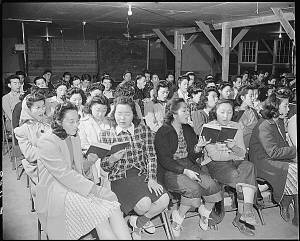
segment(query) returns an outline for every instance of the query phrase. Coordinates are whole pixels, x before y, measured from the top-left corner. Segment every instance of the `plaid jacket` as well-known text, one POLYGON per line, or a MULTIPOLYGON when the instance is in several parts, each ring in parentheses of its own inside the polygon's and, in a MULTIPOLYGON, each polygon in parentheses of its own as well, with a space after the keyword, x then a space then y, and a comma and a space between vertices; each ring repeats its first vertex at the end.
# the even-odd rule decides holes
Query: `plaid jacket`
POLYGON ((110 129, 111 130, 103 131, 99 134, 99 139, 100 143, 113 144, 111 143, 129 141, 130 143, 130 148, 126 148, 126 152, 125 157, 115 162, 113 166, 109 167, 108 157, 103 158, 101 162, 101 166, 105 171, 109 172, 109 180, 114 181, 122 178, 126 178, 126 171, 134 167, 140 170, 139 175, 143 174, 146 175, 145 183, 150 179, 148 178, 156 180, 157 166, 157 160, 156 153, 154 147, 154 134, 151 132, 150 128, 143 124, 139 124, 138 126, 134 127, 134 134, 133 136, 128 132, 123 131, 117 135, 115 127, 110 129))

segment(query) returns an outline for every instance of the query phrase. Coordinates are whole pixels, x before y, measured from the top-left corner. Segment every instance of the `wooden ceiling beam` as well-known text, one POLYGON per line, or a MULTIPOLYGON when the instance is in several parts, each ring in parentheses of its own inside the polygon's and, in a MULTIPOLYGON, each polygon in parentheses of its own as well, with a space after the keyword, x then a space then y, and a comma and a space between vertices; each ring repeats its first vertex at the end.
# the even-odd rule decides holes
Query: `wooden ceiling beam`
POLYGON ((248 32, 251 28, 243 28, 237 35, 232 42, 232 45, 231 50, 235 48, 236 46, 243 38, 248 32))
POLYGON ((289 21, 284 14, 281 9, 277 8, 271 8, 276 17, 278 18, 282 26, 289 37, 290 39, 294 41, 295 39, 295 31, 289 22, 289 21))
POLYGON ((153 30, 160 39, 172 53, 175 56, 174 44, 169 41, 159 29, 153 29, 153 30))
MULTIPOLYGON (((279 17, 278 17, 274 15, 269 15, 271 16, 265 16, 240 20, 236 20, 234 21, 228 22, 228 27, 232 28, 245 27, 258 25, 275 23, 280 21, 279 17)), ((176 31, 181 34, 188 34, 198 32, 202 32, 202 30, 198 27, 189 27, 187 28, 181 28, 168 31, 169 33, 176 31)), ((292 21, 296 19, 295 18, 294 13, 290 12, 286 13, 282 13, 283 17, 288 21, 292 21)), ((214 30, 218 30, 222 29, 222 23, 212 24, 214 30)))
POLYGON ((206 36, 217 50, 220 54, 221 56, 222 54, 222 48, 220 44, 210 30, 210 29, 204 22, 200 21, 196 21, 196 23, 206 36))

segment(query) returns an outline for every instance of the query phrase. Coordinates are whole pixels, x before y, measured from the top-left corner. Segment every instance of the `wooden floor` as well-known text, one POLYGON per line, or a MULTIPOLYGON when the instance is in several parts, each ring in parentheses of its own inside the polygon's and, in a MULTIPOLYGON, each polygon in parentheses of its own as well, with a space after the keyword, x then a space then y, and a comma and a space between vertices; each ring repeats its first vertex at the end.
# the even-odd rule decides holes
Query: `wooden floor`
MULTIPOLYGON (((17 181, 15 172, 11 167, 11 163, 9 160, 7 155, 5 155, 2 160, 3 176, 3 190, 4 194, 3 201, 3 239, 6 240, 10 239, 11 240, 37 240, 37 218, 35 213, 30 211, 31 209, 29 197, 29 191, 26 187, 26 179, 25 175, 22 175, 21 179, 17 181)), ((199 220, 198 216, 184 220, 183 226, 183 230, 179 239, 204 240, 211 240, 215 239, 220 240, 229 239, 227 240, 238 239, 299 239, 299 235, 298 228, 289 223, 284 222, 279 213, 279 209, 277 206, 276 208, 266 209, 262 211, 266 225, 256 227, 255 236, 251 237, 246 236, 240 233, 231 223, 235 215, 235 212, 227 212, 224 219, 219 225, 217 230, 202 231, 198 224, 199 220)), ((161 226, 153 235, 143 234, 142 238, 146 240, 156 240, 167 239, 164 230, 161 226)), ((156 224, 159 224, 160 218, 156 218, 152 221, 156 224)), ((45 235, 43 234, 41 239, 46 239, 45 235)))

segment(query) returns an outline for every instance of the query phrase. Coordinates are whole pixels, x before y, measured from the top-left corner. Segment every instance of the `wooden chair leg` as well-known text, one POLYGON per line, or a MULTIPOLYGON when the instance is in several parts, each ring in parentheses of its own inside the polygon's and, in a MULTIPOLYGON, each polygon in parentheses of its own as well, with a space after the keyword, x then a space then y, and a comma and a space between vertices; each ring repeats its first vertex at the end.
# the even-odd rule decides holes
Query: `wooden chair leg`
POLYGON ((167 235, 167 239, 170 240, 174 240, 174 238, 173 234, 171 230, 171 226, 167 211, 165 210, 161 213, 161 217, 163 222, 166 235, 167 235))
POLYGON ((38 240, 41 240, 41 224, 39 218, 38 221, 38 240))

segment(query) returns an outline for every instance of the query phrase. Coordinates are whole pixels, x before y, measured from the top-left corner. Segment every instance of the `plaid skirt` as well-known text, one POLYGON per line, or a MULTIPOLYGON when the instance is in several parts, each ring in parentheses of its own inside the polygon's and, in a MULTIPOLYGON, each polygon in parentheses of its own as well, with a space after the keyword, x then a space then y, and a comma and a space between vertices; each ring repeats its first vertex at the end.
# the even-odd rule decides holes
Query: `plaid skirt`
POLYGON ((119 208, 120 204, 115 201, 112 202, 107 200, 101 199, 91 194, 86 197, 74 192, 68 192, 66 196, 65 203, 66 226, 68 235, 70 240, 77 240, 91 231, 97 226, 103 222, 108 220, 113 211, 119 208))
POLYGON ((288 173, 287 174, 287 178, 284 190, 284 194, 289 195, 298 194, 298 182, 297 167, 297 163, 289 163, 288 173))

